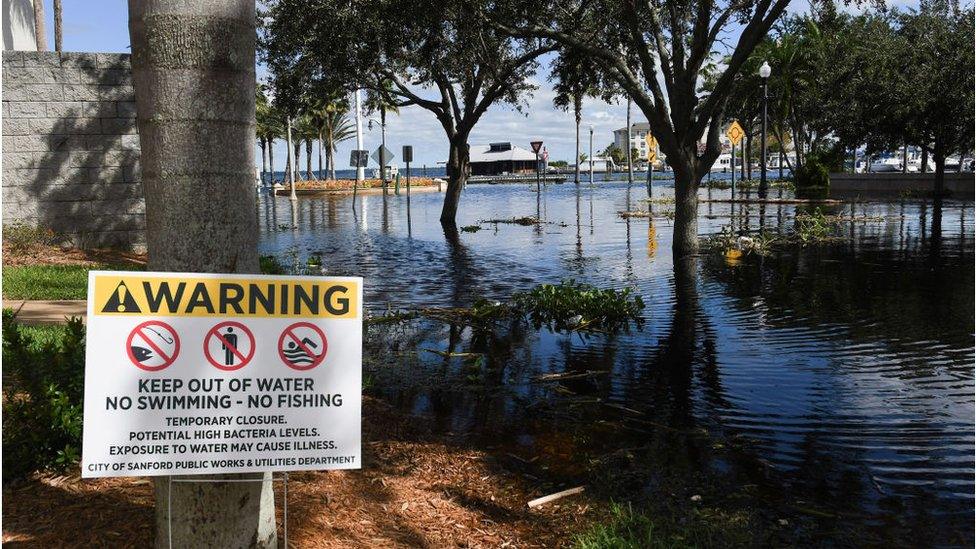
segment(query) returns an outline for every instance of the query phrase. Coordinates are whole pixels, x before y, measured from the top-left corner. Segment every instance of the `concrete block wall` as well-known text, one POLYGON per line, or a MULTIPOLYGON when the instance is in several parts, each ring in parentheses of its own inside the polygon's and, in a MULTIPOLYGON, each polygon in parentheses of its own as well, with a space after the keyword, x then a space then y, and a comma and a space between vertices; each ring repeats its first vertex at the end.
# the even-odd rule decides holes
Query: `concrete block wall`
POLYGON ((52 229, 82 247, 110 246, 125 248, 143 248, 145 241, 145 210, 139 168, 140 155, 129 55, 121 54, 2 51, 2 215, 4 224, 21 223, 52 229))

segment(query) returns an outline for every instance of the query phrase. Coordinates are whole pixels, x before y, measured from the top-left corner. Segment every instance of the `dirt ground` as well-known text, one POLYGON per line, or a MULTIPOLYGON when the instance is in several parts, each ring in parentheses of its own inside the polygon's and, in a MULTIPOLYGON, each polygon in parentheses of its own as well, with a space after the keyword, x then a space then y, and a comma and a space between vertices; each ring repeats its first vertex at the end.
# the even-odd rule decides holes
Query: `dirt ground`
POLYGON ((63 251, 59 246, 35 245, 28 251, 14 253, 8 245, 4 243, 2 257, 4 266, 41 265, 77 265, 90 267, 103 264, 118 265, 130 265, 134 266, 145 265, 148 256, 144 253, 127 252, 111 249, 93 249, 85 250, 74 248, 63 251))
MULTIPOLYGON (((573 536, 596 518, 595 507, 583 493, 529 510, 527 501, 562 488, 517 471, 517 461, 504 453, 494 454, 491 449, 471 447, 430 433, 423 418, 400 416, 379 400, 364 398, 363 470, 292 473, 289 482, 289 546, 302 548, 375 547, 556 547, 568 545, 573 536)), ((29 481, 3 489, 3 543, 12 547, 150 546, 154 539, 152 482, 146 478, 82 480, 77 476, 39 475, 29 481)), ((279 537, 282 532, 282 483, 276 483, 279 537)))

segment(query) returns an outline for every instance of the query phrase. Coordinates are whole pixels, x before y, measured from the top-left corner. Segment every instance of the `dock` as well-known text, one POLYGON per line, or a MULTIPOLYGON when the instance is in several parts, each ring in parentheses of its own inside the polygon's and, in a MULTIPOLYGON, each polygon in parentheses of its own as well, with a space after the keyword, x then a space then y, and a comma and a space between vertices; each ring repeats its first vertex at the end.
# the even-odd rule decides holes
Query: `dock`
MULTIPOLYGON (((506 174, 504 175, 486 175, 470 176, 466 182, 470 184, 494 184, 517 183, 535 183, 538 177, 534 174, 506 174)), ((564 183, 567 179, 565 175, 557 174, 542 174, 538 179, 544 183, 564 183)))

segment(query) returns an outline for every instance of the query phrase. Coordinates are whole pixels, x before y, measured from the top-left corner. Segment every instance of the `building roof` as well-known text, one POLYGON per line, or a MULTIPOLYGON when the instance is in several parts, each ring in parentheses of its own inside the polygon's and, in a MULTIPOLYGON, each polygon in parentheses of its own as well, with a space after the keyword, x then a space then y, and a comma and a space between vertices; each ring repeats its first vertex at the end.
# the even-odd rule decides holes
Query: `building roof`
MULTIPOLYGON (((650 128, 647 122, 632 123, 632 131, 649 131, 650 128)), ((613 131, 615 133, 626 133, 627 129, 626 126, 613 131)))
POLYGON ((535 161, 536 157, 535 153, 517 146, 506 143, 494 143, 490 144, 470 144, 470 162, 524 161, 535 161), (497 145, 508 145, 508 147, 500 146, 497 145))

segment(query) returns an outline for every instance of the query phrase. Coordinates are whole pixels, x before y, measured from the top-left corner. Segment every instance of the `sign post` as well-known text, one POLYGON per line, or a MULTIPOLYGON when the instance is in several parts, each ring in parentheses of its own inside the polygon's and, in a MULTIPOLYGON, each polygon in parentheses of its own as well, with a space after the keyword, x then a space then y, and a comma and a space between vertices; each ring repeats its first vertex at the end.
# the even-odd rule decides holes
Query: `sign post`
POLYGON ((735 161, 735 157, 736 147, 743 137, 745 132, 737 120, 734 120, 727 131, 727 136, 730 140, 732 146, 731 169, 732 167, 731 188, 731 200, 735 202, 735 170, 736 166, 735 161))
POLYGON ((404 145, 402 148, 402 156, 406 166, 406 181, 407 195, 410 196, 411 177, 410 168, 410 164, 412 160, 412 146, 404 145))
POLYGON ((89 276, 82 473, 83 478, 134 476, 189 475, 361 468, 362 278, 91 271, 89 276))
POLYGON ((655 137, 649 132, 648 133, 645 138, 646 145, 648 150, 647 154, 648 166, 647 188, 648 198, 652 198, 652 184, 654 167, 654 163, 657 159, 657 149, 658 143, 655 137))
POLYGON ((537 192, 541 191, 540 190, 541 173, 540 166, 540 158, 539 153, 542 146, 543 142, 542 140, 529 142, 535 155, 535 159, 537 180, 537 192))

